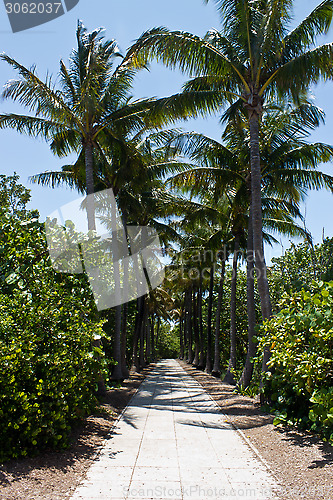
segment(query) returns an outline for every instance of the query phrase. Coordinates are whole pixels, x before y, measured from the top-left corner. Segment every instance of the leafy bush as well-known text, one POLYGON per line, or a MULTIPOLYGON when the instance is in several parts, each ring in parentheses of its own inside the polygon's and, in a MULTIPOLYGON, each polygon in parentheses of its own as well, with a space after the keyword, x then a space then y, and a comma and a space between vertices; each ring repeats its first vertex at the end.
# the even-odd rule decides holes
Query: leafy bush
POLYGON ((91 411, 95 405, 96 384, 105 368, 106 361, 101 349, 93 346, 96 336, 106 336, 102 329, 103 322, 98 320, 92 294, 84 276, 73 276, 56 273, 52 268, 47 250, 43 224, 23 209, 18 217, 6 211, 0 212, 0 423, 0 461, 33 453, 47 447, 62 448, 68 445, 70 431, 73 424, 91 411))
POLYGON ((313 422, 312 429, 321 431, 319 430, 323 429, 332 442, 333 440, 333 434, 330 434, 331 430, 333 430, 333 387, 326 389, 321 389, 314 392, 310 400, 313 405, 309 413, 309 419, 313 422))
POLYGON ((321 282, 312 284, 313 292, 303 290, 289 295, 285 295, 280 305, 281 311, 263 326, 263 335, 259 342, 259 352, 263 353, 265 347, 271 350, 271 357, 269 363, 271 371, 266 374, 265 393, 270 399, 273 406, 277 410, 275 423, 291 423, 320 432, 327 439, 333 440, 333 398, 332 393, 333 371, 333 358, 332 354, 333 340, 333 282, 326 283, 321 282))
POLYGON ((91 346, 94 333, 101 333, 101 329, 82 321, 78 311, 71 311, 70 323, 64 332, 58 328, 59 316, 65 313, 56 307, 45 322, 43 312, 20 296, 10 298, 0 295, 0 385, 1 389, 0 426, 0 460, 27 455, 47 447, 64 448, 68 443, 68 437, 73 423, 93 410, 96 401, 94 394, 101 367, 100 350, 91 346), (53 323, 53 328, 48 328, 47 323, 53 323))

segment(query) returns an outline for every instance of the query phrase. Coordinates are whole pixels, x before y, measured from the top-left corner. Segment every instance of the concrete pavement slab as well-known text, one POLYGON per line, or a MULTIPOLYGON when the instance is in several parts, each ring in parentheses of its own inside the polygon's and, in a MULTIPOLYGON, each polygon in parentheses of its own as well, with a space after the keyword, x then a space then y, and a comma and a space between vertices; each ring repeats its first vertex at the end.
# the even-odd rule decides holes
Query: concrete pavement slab
POLYGON ((219 408, 202 387, 187 374, 175 360, 164 360, 159 362, 143 383, 116 424, 103 448, 90 468, 84 481, 75 491, 72 500, 94 499, 103 500, 133 499, 176 500, 221 500, 236 499, 267 500, 275 498, 274 489, 277 484, 262 460, 258 458, 241 436, 225 419, 219 408))

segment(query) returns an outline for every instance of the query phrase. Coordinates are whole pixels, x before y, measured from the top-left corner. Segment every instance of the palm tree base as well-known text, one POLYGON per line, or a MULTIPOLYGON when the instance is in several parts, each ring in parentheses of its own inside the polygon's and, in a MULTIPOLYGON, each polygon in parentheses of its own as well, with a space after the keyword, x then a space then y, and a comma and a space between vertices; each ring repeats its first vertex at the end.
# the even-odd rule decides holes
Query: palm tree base
POLYGON ((227 384, 236 386, 236 381, 235 381, 233 376, 231 372, 228 370, 223 380, 224 383, 228 383, 227 384))
POLYGON ((123 373, 121 368, 119 365, 115 365, 115 366, 111 374, 110 379, 110 380, 115 381, 123 381, 124 379, 123 373))
POLYGON ((104 382, 104 380, 101 380, 97 382, 97 391, 96 396, 98 397, 102 397, 106 396, 107 392, 106 386, 104 382))

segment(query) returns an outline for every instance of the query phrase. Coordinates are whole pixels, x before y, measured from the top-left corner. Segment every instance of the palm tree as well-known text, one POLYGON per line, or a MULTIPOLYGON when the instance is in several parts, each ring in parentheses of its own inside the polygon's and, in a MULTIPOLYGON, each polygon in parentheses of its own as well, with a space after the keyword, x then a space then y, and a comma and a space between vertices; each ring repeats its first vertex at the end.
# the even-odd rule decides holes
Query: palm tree
MULTIPOLYGON (((304 198, 306 190, 324 187, 333 191, 333 177, 317 170, 319 163, 332 161, 333 155, 333 147, 320 143, 307 143, 308 132, 324 121, 324 114, 312 104, 305 101, 296 108, 271 105, 264 108, 260 146, 262 169, 262 187, 263 191, 262 202, 264 213, 263 224, 265 228, 273 232, 280 231, 291 236, 309 237, 300 227, 295 226, 292 218, 302 218, 297 204, 304 198)), ((247 253, 247 262, 248 282, 247 286, 248 300, 247 304, 249 321, 248 330, 249 336, 248 355, 241 381, 242 385, 248 385, 252 374, 252 359, 255 347, 252 340, 254 334, 255 318, 253 280, 253 264, 252 217, 248 216, 251 204, 249 140, 250 136, 248 124, 243 112, 239 112, 230 119, 223 136, 224 144, 197 133, 183 133, 174 139, 173 146, 179 153, 188 156, 191 162, 199 164, 198 166, 176 175, 171 180, 174 185, 183 189, 187 186, 191 194, 203 197, 208 188, 214 189, 216 197, 229 190, 229 200, 233 206, 234 233, 237 234, 237 228, 248 232, 247 253), (232 198, 232 189, 236 190, 232 198)), ((231 346, 235 352, 235 330, 234 311, 232 306, 231 337, 231 346)), ((228 382, 232 380, 232 370, 235 366, 235 357, 231 351, 228 382)), ((233 298, 235 294, 236 271, 237 267, 234 259, 233 284, 233 298)))
MULTIPOLYGON (((178 103, 180 96, 176 95, 163 99, 144 99, 133 101, 131 97, 133 81, 137 71, 131 65, 131 61, 123 60, 115 67, 115 60, 121 57, 116 40, 105 41, 101 28, 89 33, 79 20, 77 31, 77 48, 72 51, 68 68, 61 59, 59 76, 60 86, 58 90, 49 77, 43 82, 37 75, 35 67, 28 69, 4 53, 0 57, 19 73, 20 78, 7 82, 2 96, 17 101, 28 109, 31 115, 21 115, 12 113, 0 115, 0 128, 11 128, 33 137, 41 136, 49 142, 52 152, 61 158, 72 152, 77 153, 77 160, 70 170, 75 171, 80 179, 80 189, 89 196, 96 191, 96 170, 100 169, 100 177, 105 170, 112 172, 115 155, 123 171, 126 171, 128 158, 136 154, 126 138, 135 131, 142 131, 147 126, 162 126, 195 111, 193 104, 178 103)), ((88 229, 95 229, 93 206, 89 205, 88 210, 88 229)), ((199 103, 202 95, 193 92, 193 101, 199 103)), ((64 168, 65 175, 68 169, 64 168)))
MULTIPOLYGON (((124 97, 134 73, 127 67, 121 65, 112 73, 112 68, 115 58, 120 56, 116 41, 104 41, 101 28, 89 33, 80 21, 77 30, 77 49, 72 51, 69 69, 62 60, 60 63, 60 74, 61 90, 56 90, 49 77, 45 82, 39 79, 34 68, 29 70, 7 55, 0 57, 18 71, 20 79, 8 82, 3 93, 3 98, 10 98, 27 107, 34 116, 7 114, 0 117, 0 128, 8 127, 33 136, 41 136, 50 141, 51 150, 60 157, 68 155, 72 151, 76 152, 79 158, 84 160, 85 169, 84 189, 88 196, 95 192, 94 173, 94 150, 103 151, 115 117, 126 119, 132 112, 124 106, 124 97)), ((88 212, 88 229, 95 229, 94 213, 90 205, 88 212)))
MULTIPOLYGON (((242 105, 246 109, 250 132, 251 194, 255 264, 263 319, 271 317, 271 307, 263 245, 261 196, 261 164, 259 143, 263 107, 266 100, 274 98, 284 100, 289 97, 295 102, 308 91, 310 85, 316 83, 321 79, 331 79, 333 75, 333 67, 331 63, 333 55, 333 42, 316 47, 316 37, 327 33, 332 22, 333 6, 332 0, 324 0, 307 18, 291 31, 289 31, 292 15, 292 0, 266 0, 262 1, 238 0, 215 0, 221 15, 221 31, 211 30, 204 39, 190 33, 175 31, 170 31, 165 28, 153 28, 142 35, 129 51, 127 57, 136 57, 136 64, 139 66, 154 58, 172 68, 177 67, 194 78, 184 86, 184 99, 188 99, 187 92, 215 92, 216 100, 210 110, 215 111, 216 103, 220 101, 221 107, 229 102, 236 108, 242 105)), ((264 359, 264 370, 269 357, 268 351, 264 359)), ((207 105, 203 111, 207 112, 207 105)))

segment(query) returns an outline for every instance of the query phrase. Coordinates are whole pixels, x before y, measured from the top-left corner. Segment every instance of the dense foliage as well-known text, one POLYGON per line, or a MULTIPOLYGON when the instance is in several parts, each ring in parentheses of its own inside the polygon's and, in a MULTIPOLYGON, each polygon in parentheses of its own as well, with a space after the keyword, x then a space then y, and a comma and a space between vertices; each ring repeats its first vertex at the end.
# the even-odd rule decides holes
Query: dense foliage
MULTIPOLYGON (((33 213, 25 210, 28 191, 23 188, 21 200, 23 205, 16 203, 17 210, 11 210, 4 203, 0 217, 0 396, 1 400, 0 411, 0 460, 16 457, 47 447, 63 447, 67 445, 72 425, 95 407, 96 383, 106 362, 100 349, 93 346, 95 337, 103 334, 102 322, 96 320, 95 307, 85 279, 54 273, 48 255, 43 227, 33 213)), ((2 178, 2 198, 14 191, 19 199, 19 187, 13 175, 7 182, 2 178)))
POLYGON ((312 292, 303 290, 285 295, 280 303, 280 310, 276 316, 263 325, 263 334, 259 342, 259 350, 262 354, 265 347, 270 349, 271 355, 269 363, 270 371, 266 373, 264 389, 271 402, 271 406, 276 409, 276 416, 275 423, 282 423, 295 424, 304 429, 310 429, 320 433, 327 439, 333 440, 333 310, 333 282, 312 282, 312 292))
POLYGON ((333 277, 333 238, 325 238, 321 244, 312 245, 311 242, 306 242, 296 245, 292 243, 289 249, 285 251, 283 255, 277 258, 273 258, 268 273, 273 305, 276 312, 280 299, 284 292, 291 293, 294 291, 299 291, 303 288, 307 290, 312 290, 312 282, 320 281, 330 281, 333 277))

